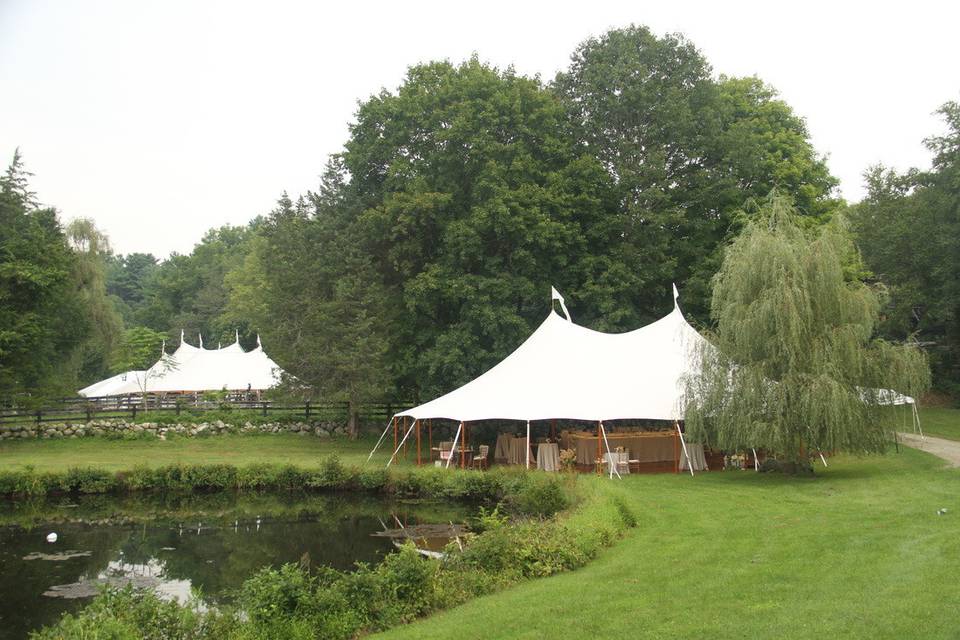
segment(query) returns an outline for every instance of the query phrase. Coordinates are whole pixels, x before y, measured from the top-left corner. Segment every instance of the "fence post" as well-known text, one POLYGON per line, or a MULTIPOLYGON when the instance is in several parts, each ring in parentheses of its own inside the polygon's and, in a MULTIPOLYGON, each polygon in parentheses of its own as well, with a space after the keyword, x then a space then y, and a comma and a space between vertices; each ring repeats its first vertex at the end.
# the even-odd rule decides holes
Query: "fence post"
POLYGON ((91 422, 92 418, 92 409, 90 405, 89 404, 85 407, 86 419, 87 422, 91 422))
POLYGON ((40 425, 41 421, 42 414, 41 410, 38 409, 36 412, 36 421, 38 426, 40 425))
POLYGON ((136 420, 137 408, 138 408, 136 404, 132 404, 132 420, 136 420))
POLYGON ((265 416, 267 415, 267 404, 266 402, 262 402, 262 415, 265 416))
POLYGON ((306 401, 305 406, 305 416, 307 421, 309 421, 311 408, 311 404, 310 401, 306 401))

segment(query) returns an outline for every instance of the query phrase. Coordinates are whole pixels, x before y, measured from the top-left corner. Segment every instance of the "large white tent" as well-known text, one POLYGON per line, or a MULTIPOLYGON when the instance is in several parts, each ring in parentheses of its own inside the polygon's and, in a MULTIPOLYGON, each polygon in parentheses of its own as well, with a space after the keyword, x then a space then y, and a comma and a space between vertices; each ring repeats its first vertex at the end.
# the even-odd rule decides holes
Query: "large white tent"
POLYGON ((123 395, 135 393, 159 393, 213 391, 226 390, 237 391, 269 389, 279 383, 282 370, 263 350, 258 337, 258 346, 246 353, 237 341, 226 347, 215 349, 207 349, 193 346, 185 342, 181 335, 181 344, 173 354, 165 354, 146 371, 133 371, 118 375, 80 390, 79 394, 88 397, 123 395))
POLYGON ((684 378, 699 371, 698 355, 707 343, 687 322, 676 303, 673 311, 654 323, 626 333, 608 334, 582 327, 552 311, 532 335, 511 354, 481 376, 441 397, 397 414, 415 419, 446 418, 461 422, 491 419, 540 420, 557 418, 596 421, 629 419, 682 420, 684 378))

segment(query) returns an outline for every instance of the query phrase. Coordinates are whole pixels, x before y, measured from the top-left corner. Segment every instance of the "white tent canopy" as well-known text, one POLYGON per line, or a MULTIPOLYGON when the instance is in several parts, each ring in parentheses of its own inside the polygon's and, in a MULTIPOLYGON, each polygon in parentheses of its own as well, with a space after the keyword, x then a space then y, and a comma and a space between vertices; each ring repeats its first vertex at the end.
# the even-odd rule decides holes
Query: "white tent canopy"
POLYGON ((282 370, 263 350, 258 337, 258 347, 248 352, 244 352, 238 341, 226 347, 211 350, 193 346, 183 341, 173 354, 165 354, 145 372, 128 372, 97 383, 79 391, 80 395, 90 397, 139 393, 215 391, 222 390, 265 390, 279 383, 282 370))
POLYGON ((651 324, 627 333, 613 334, 598 332, 575 324, 552 311, 535 332, 509 356, 478 378, 439 398, 398 414, 416 419, 445 418, 457 421, 472 421, 490 419, 538 420, 558 418, 598 421, 628 418, 667 420, 683 419, 683 393, 685 376, 699 371, 698 355, 707 341, 685 321, 679 307, 675 307, 670 314, 651 324))

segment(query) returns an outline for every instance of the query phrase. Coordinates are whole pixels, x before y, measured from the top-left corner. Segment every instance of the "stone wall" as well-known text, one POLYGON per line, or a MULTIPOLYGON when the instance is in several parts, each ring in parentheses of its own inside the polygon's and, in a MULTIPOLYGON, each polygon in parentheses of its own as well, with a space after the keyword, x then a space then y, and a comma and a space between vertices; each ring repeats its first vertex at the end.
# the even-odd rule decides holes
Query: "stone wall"
POLYGON ((120 419, 86 421, 27 425, 0 425, 0 440, 38 438, 45 439, 95 437, 156 437, 164 440, 168 434, 189 437, 218 435, 228 433, 295 433, 302 436, 329 437, 346 435, 345 425, 328 422, 299 422, 287 423, 271 422, 260 424, 229 424, 219 420, 201 423, 163 424, 146 422, 136 423, 120 419))

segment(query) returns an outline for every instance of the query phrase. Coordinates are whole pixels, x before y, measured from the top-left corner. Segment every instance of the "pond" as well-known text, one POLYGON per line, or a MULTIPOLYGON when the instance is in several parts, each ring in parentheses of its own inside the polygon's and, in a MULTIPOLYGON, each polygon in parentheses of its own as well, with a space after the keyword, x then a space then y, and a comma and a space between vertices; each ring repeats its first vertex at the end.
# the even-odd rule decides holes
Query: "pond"
MULTIPOLYGON (((61 615, 84 607, 102 584, 131 584, 154 589, 165 596, 186 599, 196 590, 207 605, 230 601, 231 593, 259 568, 297 561, 348 570, 357 562, 376 562, 395 549, 392 538, 375 535, 385 530, 418 525, 460 523, 474 511, 463 505, 388 500, 349 495, 221 493, 201 495, 94 496, 57 498, 26 502, 0 501, 0 636, 1 640, 26 637, 30 631, 55 622, 61 615), (49 533, 57 533, 56 543, 46 541, 49 533)), ((420 546, 442 549, 443 538, 417 540, 420 546)))

